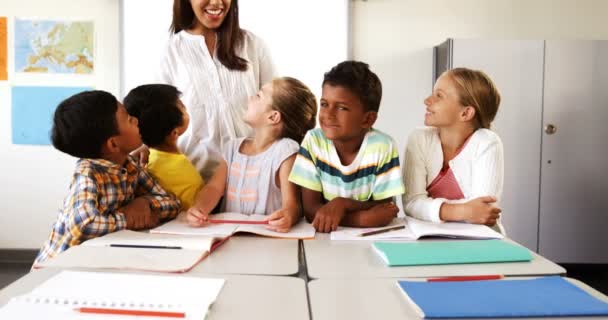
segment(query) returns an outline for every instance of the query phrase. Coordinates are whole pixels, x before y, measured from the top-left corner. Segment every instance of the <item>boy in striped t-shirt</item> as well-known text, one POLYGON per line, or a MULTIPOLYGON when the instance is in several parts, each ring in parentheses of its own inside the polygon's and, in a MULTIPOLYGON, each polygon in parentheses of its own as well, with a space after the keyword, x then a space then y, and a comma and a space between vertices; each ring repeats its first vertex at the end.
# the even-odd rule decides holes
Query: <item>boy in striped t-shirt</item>
POLYGON ((302 187, 302 198, 304 214, 318 232, 330 232, 337 229, 338 225, 358 227, 375 227, 387 225, 399 211, 393 201, 394 197, 405 193, 401 177, 398 152, 395 144, 389 136, 372 128, 376 120, 382 93, 381 82, 365 63, 353 61, 346 61, 337 65, 324 75, 319 114, 320 127, 309 131, 303 141, 289 178, 290 181, 302 187))

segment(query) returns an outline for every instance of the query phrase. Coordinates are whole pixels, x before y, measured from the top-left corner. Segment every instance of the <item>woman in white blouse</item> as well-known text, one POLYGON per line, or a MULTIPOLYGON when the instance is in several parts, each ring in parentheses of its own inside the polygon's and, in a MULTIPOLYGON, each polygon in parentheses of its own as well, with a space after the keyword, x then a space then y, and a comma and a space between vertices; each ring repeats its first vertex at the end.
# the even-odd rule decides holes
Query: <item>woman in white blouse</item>
POLYGON ((171 28, 174 34, 169 40, 161 62, 160 81, 177 87, 182 93, 181 99, 190 114, 190 125, 186 133, 181 136, 178 145, 180 149, 197 168, 206 181, 210 178, 220 158, 223 145, 228 139, 249 136, 250 130, 243 120, 243 115, 246 110, 247 98, 256 94, 263 84, 272 80, 275 75, 273 64, 268 49, 261 39, 251 33, 240 28, 238 16, 238 0, 174 0, 173 17, 171 28))
POLYGON ((499 136, 489 129, 500 105, 500 95, 491 79, 484 72, 462 68, 457 68, 446 72, 439 77, 434 87, 432 95, 425 99, 426 110, 424 124, 429 127, 416 129, 409 137, 405 154, 404 173, 404 180, 406 191, 403 197, 403 205, 407 214, 419 219, 436 222, 447 221, 460 221, 491 226, 498 231, 505 233, 499 220, 501 211, 497 204, 501 196, 503 185, 503 146, 499 136))

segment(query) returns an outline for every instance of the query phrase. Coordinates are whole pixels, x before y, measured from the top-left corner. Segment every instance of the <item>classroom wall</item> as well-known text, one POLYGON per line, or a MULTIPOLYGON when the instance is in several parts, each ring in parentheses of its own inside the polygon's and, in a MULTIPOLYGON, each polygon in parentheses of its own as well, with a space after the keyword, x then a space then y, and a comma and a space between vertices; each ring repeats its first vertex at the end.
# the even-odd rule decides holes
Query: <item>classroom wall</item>
POLYGON ((62 154, 49 146, 13 145, 11 138, 11 110, 10 89, 12 85, 81 86, 93 87, 111 92, 116 95, 119 93, 119 54, 118 39, 119 21, 118 0, 87 0, 84 6, 84 1, 64 0, 2 0, 0 7, 0 16, 9 17, 8 42, 9 81, 0 81, 0 171, 0 227, 0 248, 39 248, 48 235, 52 224, 68 187, 76 159, 62 154), (24 18, 62 20, 93 20, 95 31, 95 73, 90 76, 21 75, 13 77, 13 17, 24 18))
MULTIPOLYGON (((383 84, 383 98, 376 127, 386 132, 395 138, 403 155, 408 134, 416 127, 423 125, 425 107, 422 100, 432 91, 433 47, 449 38, 464 39, 608 39, 608 25, 605 21, 605 14, 608 10, 608 1, 595 0, 395 0, 353 1, 352 16, 352 42, 354 59, 366 61, 379 76, 383 84)), ((532 248, 536 247, 536 226, 523 226, 531 233, 517 239, 532 248)), ((516 215, 509 216, 509 211, 503 214, 503 223, 508 231, 516 227, 521 231, 516 215)), ((510 157, 517 157, 518 150, 505 148, 505 153, 510 157)))

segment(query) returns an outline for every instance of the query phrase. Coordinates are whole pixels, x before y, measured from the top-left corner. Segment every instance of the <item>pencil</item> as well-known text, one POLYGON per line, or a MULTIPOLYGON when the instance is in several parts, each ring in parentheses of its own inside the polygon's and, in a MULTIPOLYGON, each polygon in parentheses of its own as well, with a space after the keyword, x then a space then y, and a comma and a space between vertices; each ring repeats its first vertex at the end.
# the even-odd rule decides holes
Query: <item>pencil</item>
POLYGON ((403 229, 405 228, 405 225, 399 225, 401 226, 396 226, 382 229, 373 231, 365 232, 362 233, 357 236, 359 236, 363 237, 373 235, 379 234, 391 231, 403 229))
POLYGON ((132 248, 140 248, 159 249, 182 249, 182 247, 178 246, 170 246, 150 245, 144 245, 126 244, 111 244, 108 246, 113 247, 132 248))
POLYGON ((81 313, 98 314, 124 315, 135 316, 165 317, 170 318, 185 318, 185 312, 177 312, 155 311, 136 310, 120 309, 98 308, 85 307, 74 309, 74 310, 81 313))
POLYGON ((427 279, 427 282, 443 282, 464 281, 471 281, 492 280, 498 280, 503 278, 503 276, 501 275, 477 275, 473 276, 457 276, 449 277, 431 278, 427 279))
POLYGON ((268 221, 262 220, 263 221, 247 220, 231 220, 213 219, 209 219, 209 223, 218 224, 264 224, 268 224, 268 221))

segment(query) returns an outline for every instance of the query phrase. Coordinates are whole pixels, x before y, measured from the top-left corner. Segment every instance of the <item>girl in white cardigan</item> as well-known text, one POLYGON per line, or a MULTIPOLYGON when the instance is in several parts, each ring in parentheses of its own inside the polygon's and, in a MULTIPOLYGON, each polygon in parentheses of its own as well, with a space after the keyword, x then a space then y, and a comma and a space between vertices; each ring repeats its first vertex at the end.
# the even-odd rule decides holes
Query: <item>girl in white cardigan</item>
POLYGON ((445 221, 460 221, 491 226, 498 231, 505 233, 499 220, 501 211, 497 204, 502 194, 503 182, 503 147, 500 138, 489 128, 498 110, 500 102, 500 94, 491 80, 484 72, 462 68, 457 68, 446 72, 439 77, 434 87, 432 95, 425 99, 426 110, 424 124, 429 127, 417 129, 410 135, 405 153, 404 180, 406 191, 403 197, 404 210, 409 215, 422 220, 438 222, 445 221))

